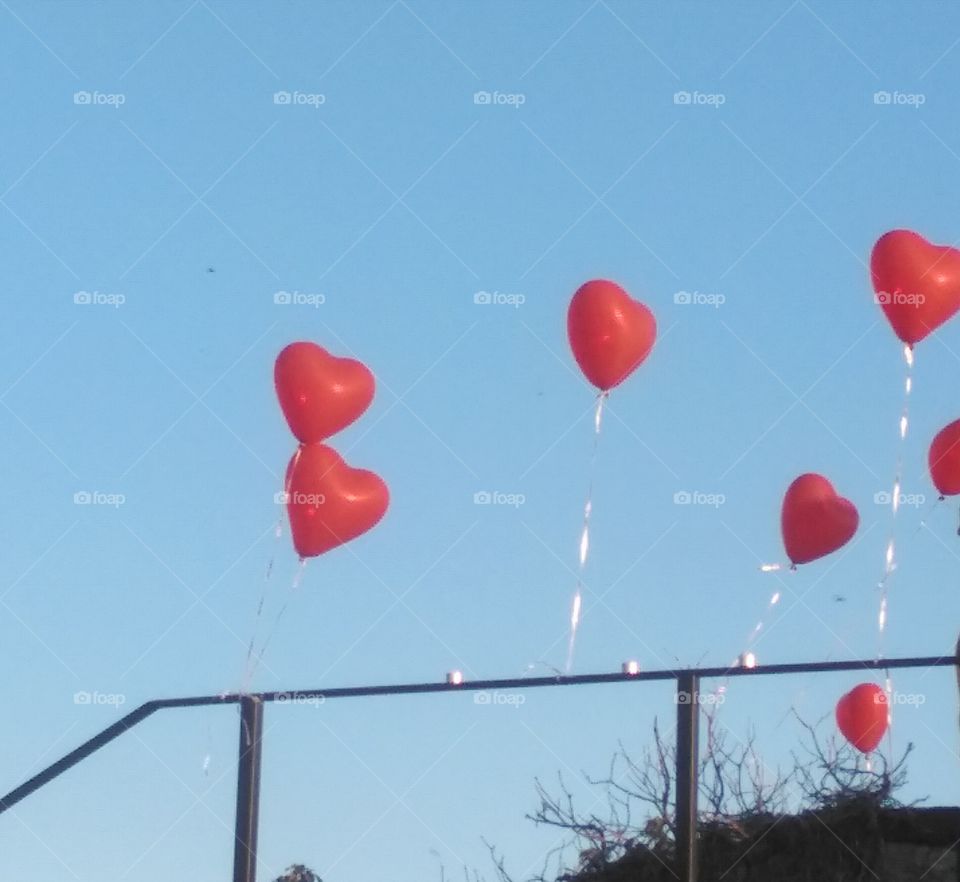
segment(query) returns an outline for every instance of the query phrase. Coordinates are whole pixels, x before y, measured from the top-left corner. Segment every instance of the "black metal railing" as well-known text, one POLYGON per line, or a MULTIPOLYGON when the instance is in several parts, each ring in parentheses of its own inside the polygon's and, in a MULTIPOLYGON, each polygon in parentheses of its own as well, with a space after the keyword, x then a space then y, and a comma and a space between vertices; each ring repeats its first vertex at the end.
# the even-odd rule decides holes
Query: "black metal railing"
POLYGON ((676 682, 677 724, 676 779, 676 842, 679 879, 683 882, 697 882, 697 823, 700 681, 705 678, 755 677, 785 674, 866 671, 957 666, 960 673, 960 642, 956 654, 929 657, 784 664, 750 667, 721 667, 545 677, 477 680, 454 683, 425 683, 229 694, 171 699, 158 699, 146 702, 4 796, 0 801, 0 815, 8 809, 159 710, 174 708, 239 704, 241 710, 233 882, 256 882, 256 862, 264 704, 295 698, 300 701, 396 695, 517 689, 672 680, 676 682))

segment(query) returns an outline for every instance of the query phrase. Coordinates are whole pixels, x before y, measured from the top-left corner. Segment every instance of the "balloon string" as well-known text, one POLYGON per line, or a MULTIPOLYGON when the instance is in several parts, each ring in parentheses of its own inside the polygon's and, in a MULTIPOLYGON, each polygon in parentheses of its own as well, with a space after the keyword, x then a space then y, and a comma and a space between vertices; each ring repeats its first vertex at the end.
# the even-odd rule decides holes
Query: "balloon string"
MULTIPOLYGON (((746 638, 744 651, 730 663, 730 667, 755 667, 757 663, 756 655, 751 651, 754 644, 765 627, 769 617, 782 598, 782 591, 778 588, 770 597, 762 615, 746 638)), ((724 677, 711 694, 715 697, 724 694, 729 683, 729 677, 724 677)), ((763 564, 759 569, 763 572, 774 572, 787 568, 781 564, 763 564)), ((792 566, 788 569, 793 572, 797 569, 792 566)))
MULTIPOLYGON (((769 599, 762 615, 746 639, 746 644, 744 652, 741 656, 742 659, 751 648, 765 626, 766 621, 774 609, 780 602, 782 595, 781 589, 777 589, 772 594, 769 599)), ((794 574, 797 570, 796 565, 777 562, 775 563, 765 563, 760 565, 759 570, 763 573, 779 572, 785 569, 794 574)))
POLYGON ((942 495, 938 497, 930 504, 926 508, 921 514, 921 519, 916 529, 912 535, 914 535, 927 528, 926 520, 931 516, 935 514, 940 505, 945 501, 945 497, 942 495))
POLYGON ((902 488, 902 475, 905 443, 908 430, 909 406, 912 389, 912 372, 914 361, 913 351, 909 345, 905 345, 903 351, 906 369, 903 404, 899 424, 899 440, 894 481, 891 496, 891 519, 889 536, 884 555, 884 573, 878 585, 880 592, 880 601, 878 617, 878 636, 877 661, 883 657, 883 644, 888 618, 888 595, 890 582, 896 567, 895 535, 902 488))
POLYGON ((779 603, 782 596, 782 590, 778 589, 773 592, 768 601, 763 613, 747 637, 745 643, 744 653, 750 650, 766 625, 766 621, 779 603))
MULTIPOLYGON (((894 481, 891 496, 891 515, 889 536, 884 555, 884 572, 879 584, 880 597, 878 624, 877 661, 883 659, 883 647, 888 617, 888 596, 891 579, 897 565, 895 543, 897 519, 901 495, 904 452, 909 423, 909 409, 914 361, 912 345, 905 344, 903 350, 905 369, 903 404, 898 426, 899 432, 899 440, 894 481)), ((889 669, 885 669, 885 689, 887 700, 887 740, 889 761, 893 762, 892 716, 893 698, 893 685, 889 669)))
POLYGON ((576 588, 571 607, 568 649, 565 669, 567 674, 571 673, 577 633, 582 615, 582 598, 583 576, 589 552, 589 527, 592 510, 592 498, 595 470, 604 404, 609 394, 608 390, 598 394, 594 418, 594 436, 591 456, 588 469, 588 491, 584 509, 583 525, 579 545, 579 562, 576 588))
POLYGON ((307 564, 306 558, 301 558, 297 571, 292 581, 290 589, 280 610, 277 615, 269 632, 266 637, 262 647, 257 655, 256 655, 251 673, 251 678, 267 650, 281 620, 288 607, 293 596, 297 591, 301 584, 303 574, 307 564))
MULTIPOLYGON (((275 538, 274 547, 266 567, 264 583, 259 599, 246 655, 243 675, 239 692, 244 695, 248 692, 258 661, 254 662, 254 652, 256 640, 259 633, 263 610, 274 566, 277 550, 277 541, 282 537, 283 513, 281 512, 276 523, 274 533, 275 538)), ((292 464, 288 471, 281 497, 277 501, 281 504, 285 505, 289 495, 290 483, 289 475, 291 475, 302 454, 303 446, 298 444, 292 464)))
POLYGON ((893 706, 893 687, 892 680, 889 669, 885 669, 885 690, 887 701, 887 727, 886 734, 887 738, 888 758, 892 765, 894 759, 893 730, 892 724, 893 720, 892 710, 893 706))
MULTIPOLYGON (((259 632, 262 614, 273 569, 276 550, 274 549, 266 567, 263 587, 258 601, 249 643, 248 643, 244 667, 244 671, 239 692, 244 695, 248 692, 253 673, 253 660, 255 643, 259 632)), ((282 521, 278 520, 275 530, 275 546, 282 533, 282 521)))
POLYGON ((213 742, 212 730, 209 716, 207 716, 205 721, 206 737, 206 748, 201 767, 204 777, 209 777, 209 771, 212 760, 213 742))
POLYGON ((788 566, 779 562, 774 563, 765 563, 760 565, 759 570, 764 573, 780 571, 786 569, 794 570, 796 569, 795 565, 788 566))

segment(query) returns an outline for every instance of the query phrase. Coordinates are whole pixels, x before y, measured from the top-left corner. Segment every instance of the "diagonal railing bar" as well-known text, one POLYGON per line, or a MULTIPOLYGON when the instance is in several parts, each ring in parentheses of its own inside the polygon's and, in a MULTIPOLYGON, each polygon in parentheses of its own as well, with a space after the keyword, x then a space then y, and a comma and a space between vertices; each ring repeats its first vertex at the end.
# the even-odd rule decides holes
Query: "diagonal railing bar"
POLYGON ((240 704, 241 710, 240 753, 239 757, 234 882, 255 882, 256 850, 264 704, 363 697, 518 689, 632 682, 675 681, 678 710, 678 763, 675 777, 678 807, 677 842, 682 882, 697 882, 696 835, 698 702, 696 697, 701 679, 851 671, 881 671, 910 668, 957 667, 960 675, 960 640, 955 655, 780 664, 752 667, 681 668, 631 673, 605 673, 532 678, 528 677, 464 681, 459 683, 433 682, 213 695, 151 700, 138 707, 5 795, 0 801, 1 814, 156 712, 166 709, 240 704))
POLYGON ((157 701, 151 701, 142 705, 96 735, 10 792, 0 800, 0 813, 4 812, 20 801, 82 760, 135 726, 159 709, 157 701))

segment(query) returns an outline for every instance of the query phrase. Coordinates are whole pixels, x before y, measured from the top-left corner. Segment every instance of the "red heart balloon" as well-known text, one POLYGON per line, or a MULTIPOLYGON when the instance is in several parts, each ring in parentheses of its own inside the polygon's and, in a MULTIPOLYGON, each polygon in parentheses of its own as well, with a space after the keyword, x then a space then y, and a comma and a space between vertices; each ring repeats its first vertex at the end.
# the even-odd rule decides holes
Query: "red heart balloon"
POLYGON ((960 309, 960 251, 951 247, 934 245, 918 234, 908 230, 895 230, 882 235, 874 246, 871 258, 871 275, 876 298, 898 337, 905 343, 913 345, 944 323, 960 309))
POLYGON ((960 494, 960 419, 947 425, 936 435, 931 444, 928 457, 930 471, 933 482, 942 496, 960 494))
POLYGON ((335 357, 313 342, 296 342, 285 347, 277 357, 274 374, 276 389, 281 408, 291 430, 298 440, 306 444, 322 441, 354 422, 369 407, 374 395, 374 378, 370 371, 360 362, 353 359, 335 357))
POLYGON ((836 719, 838 727, 846 739, 857 749, 864 753, 869 753, 877 747, 886 731, 889 721, 889 714, 887 696, 882 688, 872 683, 861 683, 841 698, 836 705, 836 719))
POLYGON ((605 280, 592 280, 581 286, 572 297, 568 312, 568 337, 575 359, 588 380, 604 392, 613 388, 629 376, 645 359, 653 347, 656 336, 656 320, 647 307, 631 298, 623 288, 613 282, 605 280))
POLYGON ((788 556, 794 565, 806 563, 831 553, 846 544, 855 534, 859 521, 858 511, 849 500, 839 497, 830 482, 821 475, 809 473, 800 476, 792 482, 785 495, 782 506, 781 521, 783 539, 788 556))
POLYGON ((323 444, 303 445, 291 460, 287 470, 286 499, 294 547, 301 558, 317 556, 361 535, 377 524, 386 512, 389 502, 389 491, 383 480, 373 472, 349 467, 335 450, 323 444))

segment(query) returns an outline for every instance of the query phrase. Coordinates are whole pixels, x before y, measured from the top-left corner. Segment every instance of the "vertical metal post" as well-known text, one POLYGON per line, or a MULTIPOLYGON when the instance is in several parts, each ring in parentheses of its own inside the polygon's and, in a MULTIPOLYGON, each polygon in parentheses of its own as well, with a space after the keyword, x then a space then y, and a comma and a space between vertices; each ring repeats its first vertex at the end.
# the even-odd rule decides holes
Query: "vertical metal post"
MULTIPOLYGON (((957 682, 958 690, 960 690, 960 635, 958 638, 955 649, 955 655, 957 682)), ((955 843, 953 848, 956 859, 955 870, 956 879, 960 882, 960 847, 955 843)))
POLYGON ((698 882, 697 847, 698 771, 699 759, 699 677, 694 673, 685 671, 679 674, 677 681, 677 692, 676 813, 675 827, 678 867, 680 882, 698 882))
POLYGON ((256 882, 257 841, 263 725, 263 702, 255 696, 244 695, 240 700, 241 718, 240 727, 234 867, 233 882, 256 882))

